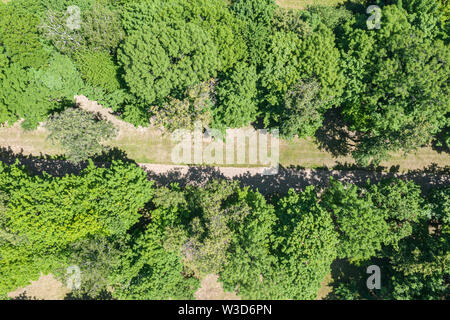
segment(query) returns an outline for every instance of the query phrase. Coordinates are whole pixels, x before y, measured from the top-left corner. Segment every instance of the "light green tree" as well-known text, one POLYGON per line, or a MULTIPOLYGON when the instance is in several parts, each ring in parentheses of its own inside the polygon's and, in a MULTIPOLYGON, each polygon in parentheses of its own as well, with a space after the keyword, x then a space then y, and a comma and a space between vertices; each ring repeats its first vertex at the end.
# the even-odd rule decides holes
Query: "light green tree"
POLYGON ((69 108, 60 113, 54 115, 46 122, 46 127, 50 132, 48 139, 62 146, 66 151, 66 155, 69 160, 73 162, 79 162, 87 160, 92 157, 100 154, 108 149, 102 143, 109 139, 114 138, 117 133, 117 130, 112 123, 101 119, 101 117, 94 115, 83 110, 73 108, 69 108))

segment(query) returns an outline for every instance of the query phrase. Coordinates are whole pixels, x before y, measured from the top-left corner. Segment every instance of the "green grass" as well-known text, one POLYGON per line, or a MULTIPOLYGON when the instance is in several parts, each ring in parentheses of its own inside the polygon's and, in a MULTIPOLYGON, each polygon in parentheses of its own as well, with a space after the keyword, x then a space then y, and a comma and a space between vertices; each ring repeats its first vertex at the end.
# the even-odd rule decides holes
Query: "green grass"
MULTIPOLYGON (((150 130, 144 131, 134 130, 130 132, 125 132, 117 139, 111 142, 110 145, 125 151, 128 157, 139 163, 168 164, 173 164, 171 160, 171 152, 174 145, 168 136, 159 135, 156 130, 150 130)), ((280 141, 280 164, 285 167, 292 166, 298 166, 308 168, 326 167, 331 168, 340 163, 355 163, 351 157, 343 157, 335 158, 329 153, 318 148, 313 139, 295 139, 291 141, 280 141)), ((39 153, 53 155, 61 154, 63 151, 46 140, 47 132, 43 129, 32 131, 25 131, 16 125, 12 127, 0 127, 0 147, 10 147, 18 154, 22 149, 24 154, 41 155, 39 153)), ((388 169, 392 166, 399 166, 400 171, 411 169, 421 169, 434 163, 440 166, 450 166, 450 155, 445 153, 439 153, 427 147, 419 150, 415 153, 405 157, 400 154, 393 155, 392 160, 380 164, 388 169)), ((237 167, 253 167, 256 165, 231 165, 237 167)))
MULTIPOLYGON (((353 164, 355 163, 351 156, 334 158, 331 154, 323 150, 320 150, 312 139, 295 139, 289 142, 283 141, 280 144, 280 163, 284 166, 300 166, 308 168, 326 167, 330 168, 339 164, 353 164)), ((391 160, 381 162, 380 166, 385 167, 387 171, 391 166, 399 166, 400 171, 404 170, 424 168, 434 163, 442 167, 450 165, 450 155, 446 153, 439 153, 428 146, 406 156, 400 153, 392 154, 391 160)))

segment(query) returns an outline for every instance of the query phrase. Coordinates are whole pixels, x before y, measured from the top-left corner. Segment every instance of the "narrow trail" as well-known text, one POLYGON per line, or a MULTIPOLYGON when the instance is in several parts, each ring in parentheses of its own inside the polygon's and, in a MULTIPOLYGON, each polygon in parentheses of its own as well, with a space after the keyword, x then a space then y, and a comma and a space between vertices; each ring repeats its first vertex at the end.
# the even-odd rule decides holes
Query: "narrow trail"
MULTIPOLYGON (((366 183, 369 178, 372 183, 388 178, 396 178, 414 181, 426 191, 432 188, 441 187, 450 185, 450 170, 441 168, 429 168, 425 170, 412 170, 405 173, 395 173, 358 170, 337 170, 290 168, 280 167, 277 174, 264 176, 263 171, 268 168, 257 167, 252 168, 193 166, 154 164, 142 164, 137 164, 147 172, 149 179, 155 181, 157 185, 164 186, 177 182, 183 187, 189 185, 204 186, 209 180, 218 179, 239 180, 242 187, 247 186, 264 194, 285 193, 291 188, 299 191, 309 185, 320 186, 327 186, 331 177, 339 181, 362 185, 366 183)), ((0 160, 8 164, 12 164, 17 160, 35 174, 39 174, 45 171, 52 176, 63 176, 67 174, 78 174, 88 165, 85 163, 76 165, 64 160, 43 159, 28 157, 16 157, 12 156, 7 158, 0 158, 0 160)), ((100 166, 107 166, 111 163, 95 163, 100 166)))
POLYGON ((280 167, 277 174, 271 175, 265 175, 261 173, 268 168, 246 168, 224 167, 178 166, 150 164, 139 164, 148 174, 150 179, 155 181, 159 185, 168 185, 174 182, 180 183, 180 186, 193 185, 202 186, 212 179, 231 179, 240 181, 242 186, 247 186, 264 194, 279 193, 285 193, 291 188, 296 190, 300 190, 310 185, 319 186, 327 186, 331 177, 339 181, 358 185, 362 185, 366 183, 369 178, 372 183, 389 178, 395 178, 408 180, 412 180, 426 190, 433 188, 447 186, 450 184, 450 172, 436 170, 436 172, 421 171, 417 170, 406 173, 398 173, 380 172, 361 170, 333 170, 290 168, 280 167))

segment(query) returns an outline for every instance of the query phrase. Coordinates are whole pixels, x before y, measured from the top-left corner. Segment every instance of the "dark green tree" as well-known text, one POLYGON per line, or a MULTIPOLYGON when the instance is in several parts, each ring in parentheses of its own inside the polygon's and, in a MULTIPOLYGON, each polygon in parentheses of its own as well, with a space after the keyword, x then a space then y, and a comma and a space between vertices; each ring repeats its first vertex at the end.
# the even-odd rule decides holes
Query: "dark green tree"
POLYGON ((257 103, 256 99, 257 93, 256 83, 257 77, 255 66, 250 66, 243 62, 239 62, 234 67, 221 77, 219 77, 219 82, 215 89, 217 102, 213 109, 213 113, 214 121, 213 126, 219 128, 239 128, 247 125, 256 120, 257 112, 257 103))
POLYGON ((376 163, 389 157, 390 153, 402 151, 407 153, 429 143, 437 132, 448 123, 444 115, 448 112, 449 100, 448 83, 450 50, 442 41, 430 39, 420 30, 411 24, 405 11, 395 6, 385 6, 380 29, 368 30, 356 28, 351 22, 345 25, 345 39, 343 43, 344 67, 347 84, 345 90, 344 112, 351 130, 358 132, 355 139, 356 148, 352 154, 360 164, 376 163))

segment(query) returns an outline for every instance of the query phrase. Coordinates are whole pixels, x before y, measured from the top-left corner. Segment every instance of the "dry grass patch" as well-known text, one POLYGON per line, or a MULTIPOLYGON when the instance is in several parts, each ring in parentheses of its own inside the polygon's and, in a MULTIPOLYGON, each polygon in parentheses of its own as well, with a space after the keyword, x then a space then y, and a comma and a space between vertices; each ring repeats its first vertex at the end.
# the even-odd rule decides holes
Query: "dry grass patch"
POLYGON ((316 300, 324 300, 332 290, 333 289, 331 285, 332 279, 331 273, 327 275, 321 285, 321 287, 319 290, 318 295, 316 300))
MULTIPOLYGON (((117 138, 109 142, 110 146, 118 148, 126 152, 127 156, 139 163, 160 164, 172 164, 171 155, 174 144, 168 135, 163 135, 156 129, 148 128, 144 130, 138 129, 122 131, 117 138)), ((326 167, 331 168, 342 163, 355 164, 354 160, 349 156, 336 158, 324 150, 320 150, 312 139, 295 139, 291 141, 280 141, 280 164, 285 167, 294 166, 309 168, 326 167)), ((55 155, 62 154, 62 150, 47 141, 48 131, 42 127, 36 130, 30 131, 23 130, 18 123, 11 127, 0 127, 0 147, 10 147, 14 152, 37 156, 41 154, 55 155)), ((405 157, 401 154, 394 154, 391 160, 382 162, 381 166, 388 168, 392 166, 399 166, 400 171, 422 169, 434 163, 441 167, 450 166, 450 155, 446 153, 439 153, 429 147, 425 147, 405 157)), ((253 167, 250 165, 235 165, 235 167, 253 167)))
POLYGON ((222 287, 222 284, 218 280, 218 276, 213 274, 205 276, 201 282, 201 287, 196 291, 195 296, 196 300, 240 300, 242 299, 233 292, 225 292, 222 287))
POLYGON ((10 147, 14 152, 19 153, 24 152, 22 154, 39 156, 41 154, 50 154, 52 155, 61 154, 61 150, 46 140, 49 133, 46 129, 41 127, 36 130, 25 130, 20 126, 20 122, 16 122, 12 127, 0 126, 0 147, 10 147))
POLYGON ((20 288, 12 292, 8 293, 8 297, 15 299, 47 300, 63 300, 70 290, 66 287, 51 274, 47 275, 43 275, 36 281, 31 281, 31 284, 23 288, 20 288))

